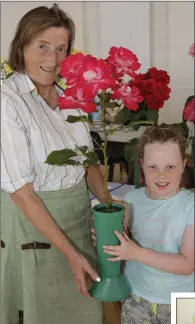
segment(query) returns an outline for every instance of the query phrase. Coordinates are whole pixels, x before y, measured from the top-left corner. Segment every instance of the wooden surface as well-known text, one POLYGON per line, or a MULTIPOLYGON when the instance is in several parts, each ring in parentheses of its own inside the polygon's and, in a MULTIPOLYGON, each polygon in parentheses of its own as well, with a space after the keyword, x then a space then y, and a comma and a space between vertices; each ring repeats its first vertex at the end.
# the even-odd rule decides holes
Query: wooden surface
POLYGON ((112 303, 104 303, 104 308, 105 324, 121 324, 120 317, 120 304, 119 302, 116 302, 112 303))

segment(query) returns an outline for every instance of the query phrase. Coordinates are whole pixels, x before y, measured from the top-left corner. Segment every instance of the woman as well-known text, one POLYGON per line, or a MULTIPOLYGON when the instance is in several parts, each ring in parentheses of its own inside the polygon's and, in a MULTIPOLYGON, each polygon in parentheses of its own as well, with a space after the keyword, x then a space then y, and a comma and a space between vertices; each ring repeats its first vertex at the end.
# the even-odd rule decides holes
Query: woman
POLYGON ((35 8, 23 16, 17 27, 15 36, 11 44, 8 62, 14 72, 2 85, 2 153, 1 169, 2 221, 1 249, 2 263, 2 291, 1 324, 23 323, 27 324, 99 324, 103 323, 102 304, 95 300, 85 298, 90 297, 87 288, 86 277, 99 281, 100 279, 95 271, 95 257, 90 238, 90 226, 91 208, 87 186, 100 202, 104 202, 103 178, 98 166, 90 166, 85 182, 85 173, 83 168, 68 166, 50 166, 44 162, 51 151, 85 145, 92 149, 92 142, 90 136, 82 123, 70 124, 65 121, 68 114, 74 114, 76 110, 62 111, 58 109, 58 96, 62 94, 63 89, 57 84, 56 79, 59 74, 60 63, 66 56, 70 54, 75 34, 75 27, 73 22, 56 4, 49 8, 43 6, 35 8))

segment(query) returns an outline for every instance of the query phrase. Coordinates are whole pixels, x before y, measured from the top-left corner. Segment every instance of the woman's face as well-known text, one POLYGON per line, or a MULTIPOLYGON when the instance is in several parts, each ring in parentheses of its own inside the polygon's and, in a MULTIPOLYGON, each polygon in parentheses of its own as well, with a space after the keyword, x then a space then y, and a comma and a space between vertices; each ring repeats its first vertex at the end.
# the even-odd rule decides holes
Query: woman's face
POLYGON ((24 49, 24 57, 25 71, 35 84, 43 86, 47 86, 52 85, 60 71, 60 63, 67 55, 68 44, 69 38, 69 31, 62 27, 51 27, 40 33, 36 36, 33 39, 24 49))

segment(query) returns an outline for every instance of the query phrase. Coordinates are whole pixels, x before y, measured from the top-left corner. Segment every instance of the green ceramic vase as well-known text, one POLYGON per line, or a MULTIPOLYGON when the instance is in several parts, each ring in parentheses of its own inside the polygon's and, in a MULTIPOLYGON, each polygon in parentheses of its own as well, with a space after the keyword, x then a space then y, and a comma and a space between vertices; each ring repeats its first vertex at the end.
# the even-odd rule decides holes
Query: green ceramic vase
POLYGON ((94 298, 106 302, 110 302, 119 301, 127 297, 130 290, 128 285, 125 279, 121 274, 121 262, 111 262, 107 260, 111 256, 103 252, 103 245, 119 245, 120 243, 114 232, 116 230, 122 234, 123 230, 124 206, 117 204, 111 204, 119 210, 113 212, 107 213, 102 211, 105 206, 104 204, 100 204, 93 207, 94 223, 96 234, 96 244, 98 256, 99 270, 101 282, 95 282, 92 287, 90 291, 90 295, 94 298))

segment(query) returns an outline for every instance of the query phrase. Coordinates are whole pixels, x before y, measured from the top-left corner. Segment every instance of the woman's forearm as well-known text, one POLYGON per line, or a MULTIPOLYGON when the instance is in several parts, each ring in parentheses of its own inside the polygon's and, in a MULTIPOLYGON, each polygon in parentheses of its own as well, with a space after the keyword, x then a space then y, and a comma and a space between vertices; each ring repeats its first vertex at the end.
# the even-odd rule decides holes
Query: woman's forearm
POLYGON ((41 234, 53 245, 57 248, 68 258, 70 257, 75 250, 71 245, 66 237, 60 229, 55 223, 54 221, 47 211, 44 205, 36 194, 33 192, 31 184, 27 184, 22 188, 17 191, 11 195, 13 201, 17 205, 24 215, 41 234))
MULTIPOLYGON (((106 202, 105 201, 104 184, 104 180, 103 175, 99 167, 99 165, 93 165, 88 168, 88 171, 86 179, 89 189, 94 196, 102 203, 106 202)), ((109 197, 111 201, 112 199, 110 193, 109 192, 109 197)))
POLYGON ((144 248, 140 248, 139 251, 138 256, 136 261, 142 262, 143 263, 151 267, 170 273, 185 275, 187 275, 191 274, 194 270, 190 264, 186 257, 181 254, 174 254, 157 252, 153 250, 144 248))

